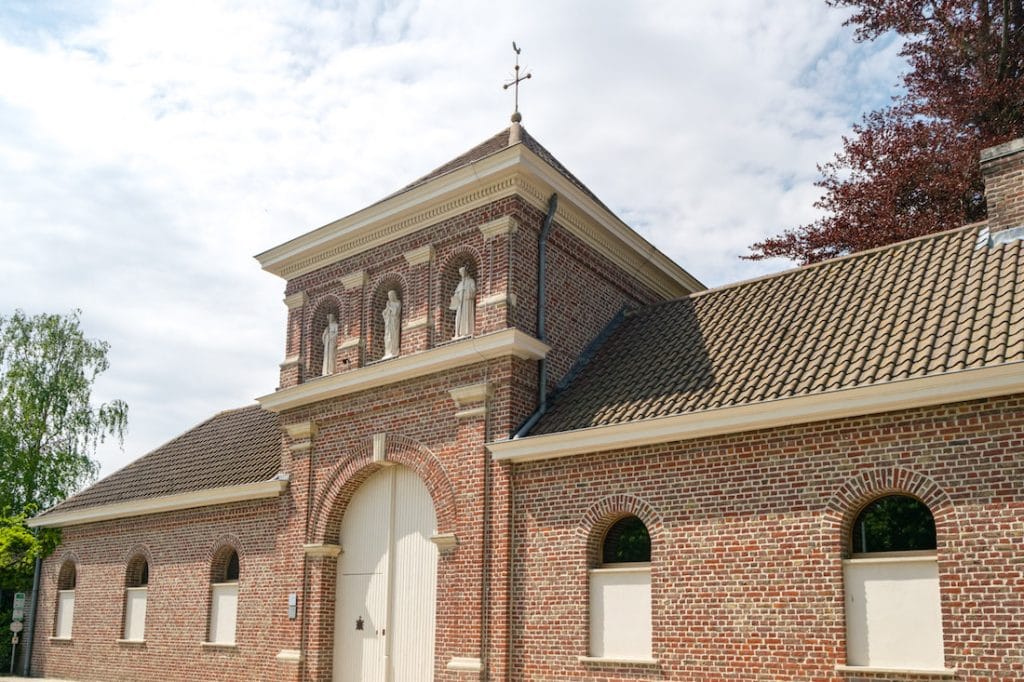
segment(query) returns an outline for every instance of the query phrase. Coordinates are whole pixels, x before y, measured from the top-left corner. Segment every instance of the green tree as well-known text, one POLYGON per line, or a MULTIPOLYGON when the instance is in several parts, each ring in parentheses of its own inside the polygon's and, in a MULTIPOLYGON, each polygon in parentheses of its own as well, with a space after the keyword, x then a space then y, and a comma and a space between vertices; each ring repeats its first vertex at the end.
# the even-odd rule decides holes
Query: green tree
POLYGON ((815 205, 825 212, 821 218, 753 245, 751 259, 780 256, 810 263, 956 227, 987 217, 978 153, 983 149, 1024 135, 1024 0, 827 0, 830 5, 854 11, 845 24, 854 27, 856 41, 871 41, 894 32, 904 40, 901 54, 907 58, 909 69, 903 79, 905 88, 887 108, 869 113, 843 141, 843 150, 830 162, 819 167, 822 177, 817 183, 824 193, 815 205))
POLYGON ((108 368, 108 343, 85 338, 80 326, 79 310, 66 316, 49 314, 30 316, 19 310, 9 317, 0 317, 0 507, 16 515, 30 508, 44 509, 62 500, 95 478, 98 468, 94 455, 97 446, 112 435, 122 442, 127 422, 127 405, 119 399, 94 407, 91 402, 92 386, 97 376, 108 368))

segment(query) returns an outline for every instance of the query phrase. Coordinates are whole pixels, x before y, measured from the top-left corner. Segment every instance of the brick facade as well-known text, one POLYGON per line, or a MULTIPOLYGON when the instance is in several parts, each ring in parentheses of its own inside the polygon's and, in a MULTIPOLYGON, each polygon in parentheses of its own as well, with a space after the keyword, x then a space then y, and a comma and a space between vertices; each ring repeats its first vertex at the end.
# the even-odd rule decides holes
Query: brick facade
MULTIPOLYGON (((946 665, 958 670, 957 681, 1024 679, 1024 567, 1021 540, 1024 535, 1024 395, 988 400, 645 448, 516 465, 513 679, 690 680, 838 680, 858 677, 834 671, 846 659, 842 559, 850 557, 849 524, 865 503, 885 493, 906 492, 926 502, 936 517, 946 665), (588 647, 587 569, 595 566, 592 538, 601 535, 603 523, 624 513, 637 514, 651 529, 653 645, 657 666, 614 666, 580 663, 588 647)), ((863 679, 929 679, 921 676, 874 675, 863 679)))
MULTIPOLYGON (((485 444, 508 439, 538 407, 538 362, 511 354, 470 360, 429 374, 282 409, 281 468, 290 481, 281 497, 69 526, 57 551, 44 563, 32 672, 86 680, 332 680, 338 559, 303 547, 337 544, 345 508, 360 484, 387 462, 409 467, 423 480, 435 506, 438 534, 454 534, 458 544, 438 551, 434 680, 831 680, 858 679, 834 668, 845 661, 842 567, 852 515, 881 492, 904 491, 927 502, 937 519, 946 663, 961 681, 1024 678, 1024 567, 1020 540, 1024 533, 1024 397, 1015 396, 526 463, 496 462, 485 444), (604 530, 626 512, 642 518, 652 536, 653 665, 614 665, 579 661, 588 648, 588 582, 604 530), (235 548, 241 560, 236 647, 206 647, 214 558, 225 545, 235 548), (150 560, 145 643, 121 643, 127 564, 139 552, 150 560), (52 640, 60 568, 69 559, 77 566, 75 622, 71 641, 52 640), (490 389, 471 410, 456 404, 451 390, 486 384, 490 389), (454 659, 479 659, 482 673, 449 670, 454 659), (287 615, 290 594, 299 602, 295 619, 287 615)), ((428 354, 454 344, 449 299, 463 265, 477 281, 476 337, 511 329, 537 334, 537 242, 545 216, 536 198, 513 192, 287 280, 288 315, 279 393, 324 385, 321 335, 330 313, 339 321, 337 375, 384 366, 381 311, 388 289, 398 290, 402 301, 402 357, 428 354)), ((548 239, 547 356, 549 390, 567 375, 584 351, 620 311, 656 302, 665 297, 558 219, 548 239)))

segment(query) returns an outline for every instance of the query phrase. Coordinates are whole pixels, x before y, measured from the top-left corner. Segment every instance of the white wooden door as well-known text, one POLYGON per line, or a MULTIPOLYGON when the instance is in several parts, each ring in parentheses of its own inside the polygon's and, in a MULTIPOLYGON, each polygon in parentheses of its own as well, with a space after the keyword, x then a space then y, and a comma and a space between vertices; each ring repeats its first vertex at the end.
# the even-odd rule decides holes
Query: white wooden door
POLYGON ((429 492, 413 470, 399 466, 390 466, 373 474, 353 495, 342 522, 340 542, 343 552, 339 558, 335 631, 334 682, 430 682, 433 677, 437 548, 429 539, 435 531, 436 518, 429 492))

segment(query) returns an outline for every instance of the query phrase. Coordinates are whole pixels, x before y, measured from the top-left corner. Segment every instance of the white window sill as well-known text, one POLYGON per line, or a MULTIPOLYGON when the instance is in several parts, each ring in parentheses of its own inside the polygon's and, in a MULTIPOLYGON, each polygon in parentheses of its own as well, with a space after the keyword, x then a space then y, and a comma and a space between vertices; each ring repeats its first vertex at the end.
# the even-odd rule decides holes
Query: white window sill
POLYGON ((237 643, 231 642, 208 642, 204 641, 200 643, 203 648, 218 649, 216 648, 229 649, 237 649, 238 646, 237 643))
POLYGON ((118 644, 127 645, 144 645, 147 641, 144 639, 120 639, 116 640, 118 644))
POLYGON ((835 670, 842 673, 875 674, 899 674, 929 676, 935 676, 951 678, 955 677, 957 673, 957 669, 931 669, 888 667, 858 666, 837 664, 835 670))
POLYGON ((63 642, 69 642, 73 641, 71 637, 50 636, 48 641, 63 642))
POLYGON ((579 663, 605 665, 630 665, 653 666, 658 665, 658 660, 651 658, 644 659, 640 658, 624 658, 600 657, 578 656, 579 663))

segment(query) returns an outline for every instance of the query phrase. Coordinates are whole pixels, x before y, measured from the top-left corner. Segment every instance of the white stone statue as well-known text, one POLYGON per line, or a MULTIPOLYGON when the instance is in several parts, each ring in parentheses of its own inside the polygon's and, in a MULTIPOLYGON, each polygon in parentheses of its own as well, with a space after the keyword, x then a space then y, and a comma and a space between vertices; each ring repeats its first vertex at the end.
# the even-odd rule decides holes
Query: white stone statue
POLYGON ((474 332, 475 316, 475 300, 476 288, 474 279, 468 275, 466 267, 459 267, 460 280, 451 298, 449 309, 455 311, 454 339, 472 336, 474 332))
POLYGON ((322 375, 327 375, 335 373, 337 348, 337 342, 339 330, 338 325, 333 313, 328 313, 328 323, 322 334, 323 352, 322 375))
POLYGON ((388 290, 388 299, 382 314, 384 325, 384 354, 382 359, 387 359, 398 356, 400 352, 401 303, 395 290, 388 290))

